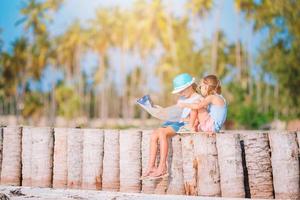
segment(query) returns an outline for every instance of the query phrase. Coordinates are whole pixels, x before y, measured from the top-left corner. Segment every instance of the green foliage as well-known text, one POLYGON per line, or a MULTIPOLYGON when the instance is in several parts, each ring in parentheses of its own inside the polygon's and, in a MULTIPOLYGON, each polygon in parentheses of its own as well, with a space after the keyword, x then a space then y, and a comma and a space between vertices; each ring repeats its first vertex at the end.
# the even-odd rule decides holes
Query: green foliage
POLYGON ((58 107, 58 114, 59 116, 63 116, 69 119, 78 116, 79 112, 80 104, 80 99, 79 97, 72 88, 64 86, 65 85, 61 85, 56 89, 55 94, 55 99, 57 103, 58 107))
POLYGON ((43 113, 43 103, 41 99, 41 94, 36 92, 27 92, 25 95, 24 108, 22 111, 22 116, 25 118, 33 117, 36 118, 41 117, 43 113))
MULTIPOLYGON (((247 19, 255 21, 255 31, 267 30, 267 37, 261 48, 257 64, 263 69, 254 76, 250 73, 253 66, 249 52, 241 41, 230 43, 226 35, 217 27, 212 40, 204 40, 202 48, 196 46, 194 27, 195 23, 202 23, 202 19, 210 14, 215 5, 212 0, 186 0, 184 14, 176 17, 160 0, 144 1, 136 1, 131 8, 98 8, 95 14, 95 18, 88 21, 83 28, 79 21, 73 21, 65 32, 53 38, 48 31, 53 12, 57 11, 63 0, 31 0, 24 2, 20 11, 24 18, 19 21, 30 36, 30 41, 22 37, 17 39, 13 44, 12 52, 0 52, 0 93, 2 97, 12 97, 21 101, 24 100, 25 107, 22 114, 27 117, 37 116, 41 115, 42 93, 28 91, 25 95, 24 90, 29 79, 33 78, 39 80, 44 69, 50 63, 55 67, 65 72, 65 85, 55 87, 55 95, 51 94, 52 100, 56 101, 58 115, 70 118, 89 112, 86 116, 102 116, 99 112, 99 101, 113 112, 115 116, 122 116, 131 109, 122 108, 128 106, 134 109, 134 98, 142 93, 151 91, 147 88, 149 67, 154 66, 153 70, 162 84, 162 93, 156 94, 160 104, 166 105, 171 103, 173 98, 170 94, 172 87, 172 80, 178 73, 187 72, 198 78, 209 72, 215 73, 222 81, 227 80, 222 86, 223 93, 229 103, 229 112, 228 119, 236 122, 237 126, 251 129, 258 128, 272 119, 278 111, 279 117, 285 119, 300 116, 300 53, 300 28, 299 20, 300 4, 293 0, 281 1, 274 1, 236 0, 234 4, 239 17, 243 17, 246 12, 247 19), (92 51, 98 55, 99 59, 98 66, 93 75, 93 86, 88 86, 86 76, 83 80, 80 67, 81 60, 87 51, 92 51), (114 85, 114 70, 111 60, 117 57, 111 53, 112 48, 122 54, 119 62, 121 73, 122 94, 121 103, 117 105, 109 99, 116 99, 118 85, 114 85), (126 59, 131 56, 137 57, 141 62, 138 68, 125 69, 129 63, 126 59), (262 77, 267 74, 271 74, 276 83, 269 84, 262 77), (100 96, 97 90, 101 86, 107 88, 107 94, 100 96), (276 88, 279 88, 279 93, 274 95, 276 88)), ((215 12, 221 12, 221 8, 215 12)))
POLYGON ((229 106, 228 115, 228 119, 235 121, 238 125, 239 126, 235 128, 257 129, 261 127, 263 125, 269 122, 273 117, 273 113, 269 112, 270 113, 261 112, 258 106, 254 104, 248 105, 238 104, 240 105, 231 103, 229 106))
POLYGON ((275 109, 279 109, 281 116, 290 115, 296 117, 300 117, 300 101, 299 97, 300 91, 300 53, 300 24, 299 20, 300 6, 299 1, 290 0, 284 1, 271 1, 273 0, 257 1, 253 0, 241 7, 246 12, 249 19, 254 21, 256 30, 268 30, 268 35, 263 46, 258 62, 263 68, 264 70, 273 74, 279 86, 280 96, 279 102, 281 106, 275 109))

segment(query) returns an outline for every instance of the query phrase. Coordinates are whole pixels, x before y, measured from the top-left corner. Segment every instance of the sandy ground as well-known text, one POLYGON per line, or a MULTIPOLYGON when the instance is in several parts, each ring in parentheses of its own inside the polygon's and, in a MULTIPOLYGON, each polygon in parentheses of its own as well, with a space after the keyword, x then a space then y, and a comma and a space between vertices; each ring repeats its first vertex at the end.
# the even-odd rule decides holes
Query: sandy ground
POLYGON ((152 194, 130 193, 109 192, 101 191, 85 190, 63 189, 41 188, 20 187, 10 186, 0 186, 0 192, 2 194, 2 198, 0 194, 0 200, 9 199, 25 199, 27 200, 36 199, 57 200, 55 199, 68 200, 83 200, 90 199, 113 200, 158 200, 156 199, 163 200, 227 200, 231 199, 238 200, 243 200, 239 198, 229 198, 207 197, 192 196, 174 195, 156 195, 152 194), (10 198, 5 198, 3 194, 4 194, 10 198))

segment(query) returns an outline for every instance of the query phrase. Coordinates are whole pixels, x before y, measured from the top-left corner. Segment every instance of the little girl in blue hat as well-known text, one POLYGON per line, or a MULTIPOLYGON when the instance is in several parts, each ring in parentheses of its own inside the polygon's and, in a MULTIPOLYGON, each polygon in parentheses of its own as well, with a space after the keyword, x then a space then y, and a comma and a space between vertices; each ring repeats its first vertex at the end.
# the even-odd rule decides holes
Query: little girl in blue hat
MULTIPOLYGON (((197 113, 195 112, 191 115, 191 108, 184 108, 181 116, 181 120, 178 122, 174 122, 168 121, 162 124, 162 127, 158 128, 159 129, 154 130, 151 136, 150 153, 150 157, 149 161, 148 168, 141 178, 155 179, 164 177, 168 176, 167 167, 166 163, 168 151, 168 139, 173 136, 178 132, 180 128, 184 126, 190 122, 189 126, 194 129, 197 124, 197 113), (156 155, 158 147, 158 140, 160 147, 160 160, 159 164, 157 168, 155 167, 156 159, 156 155)), ((178 94, 179 98, 178 102, 189 103, 195 103, 200 101, 202 97, 196 92, 196 88, 195 79, 187 73, 183 73, 175 77, 173 81, 173 89, 172 94, 178 94)))
POLYGON ((211 132, 219 132, 223 125, 226 119, 227 115, 227 104, 225 98, 221 94, 221 87, 220 82, 215 75, 208 75, 201 80, 200 85, 201 93, 204 99, 197 103, 193 103, 179 102, 178 104, 180 107, 192 109, 192 113, 197 112, 199 124, 198 128, 200 131, 211 132))

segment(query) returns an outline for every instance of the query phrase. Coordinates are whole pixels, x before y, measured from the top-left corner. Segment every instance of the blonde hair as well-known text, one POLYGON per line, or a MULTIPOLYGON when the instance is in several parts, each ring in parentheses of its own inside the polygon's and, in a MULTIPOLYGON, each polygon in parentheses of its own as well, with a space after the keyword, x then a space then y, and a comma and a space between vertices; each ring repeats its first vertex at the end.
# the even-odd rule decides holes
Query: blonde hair
POLYGON ((217 94, 221 94, 221 89, 220 80, 216 77, 218 76, 212 75, 208 75, 203 78, 203 82, 207 85, 208 85, 208 90, 207 94, 209 95, 217 93, 217 94))

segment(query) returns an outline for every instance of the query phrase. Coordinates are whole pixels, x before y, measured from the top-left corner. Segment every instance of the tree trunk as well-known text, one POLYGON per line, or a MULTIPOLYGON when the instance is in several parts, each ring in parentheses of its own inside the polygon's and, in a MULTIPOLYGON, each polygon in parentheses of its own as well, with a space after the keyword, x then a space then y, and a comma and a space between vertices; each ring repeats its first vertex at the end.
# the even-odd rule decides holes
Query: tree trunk
POLYGON ((117 130, 105 130, 104 137, 104 148, 103 167, 102 186, 102 190, 111 191, 119 191, 120 185, 120 175, 119 158, 120 160, 119 150, 120 146, 119 145, 119 131, 117 130))
POLYGON ((3 129, 3 150, 2 163, 1 180, 1 184, 5 185, 9 185, 20 186, 21 182, 21 138, 22 132, 20 127, 6 127, 4 128, 3 129))
POLYGON ((121 69, 122 83, 123 87, 122 94, 122 118, 127 119, 128 117, 128 99, 127 95, 128 87, 126 77, 125 64, 126 64, 125 59, 125 49, 123 46, 121 49, 121 69))
POLYGON ((220 176, 218 163, 218 159, 216 145, 216 139, 215 135, 211 136, 205 133, 200 134, 196 134, 193 136, 195 156, 197 160, 197 167, 198 171, 197 178, 197 192, 199 196, 221 196, 220 180, 220 176))
POLYGON ((50 95, 51 101, 50 99, 51 103, 50 101, 51 106, 50 113, 50 126, 54 127, 55 126, 56 114, 56 103, 55 96, 56 84, 53 78, 52 83, 51 97, 50 95))
POLYGON ((68 182, 67 184, 68 188, 77 189, 81 188, 82 176, 82 164, 83 144, 82 140, 83 136, 83 131, 80 129, 68 129, 68 133, 67 152, 67 157, 68 177, 68 182))
POLYGON ((103 121, 107 120, 108 116, 108 104, 110 103, 108 99, 109 99, 107 93, 107 78, 106 67, 107 69, 105 62, 105 55, 106 54, 102 53, 98 56, 101 57, 100 62, 100 69, 99 71, 100 75, 100 79, 101 83, 100 83, 102 87, 101 86, 100 97, 100 110, 101 108, 99 115, 103 121))
MULTIPOLYGON (((154 194, 166 194, 168 187, 169 177, 167 177, 160 179, 156 179, 154 182, 155 186, 154 190, 154 194)), ((171 166, 172 148, 171 143, 172 145, 171 139, 168 139, 168 156, 166 162, 167 162, 168 172, 172 171, 171 170, 170 168, 171 166)), ((157 166, 159 165, 160 159, 160 148, 158 148, 157 162, 157 166)))
POLYGON ((172 138, 172 144, 171 142, 172 148, 172 154, 171 167, 170 165, 171 170, 169 171, 170 175, 169 177, 170 179, 168 187, 167 194, 185 195, 184 179, 183 176, 183 169, 182 148, 181 137, 177 135, 172 138))
MULTIPOLYGON (((142 174, 146 172, 144 171, 147 170, 149 162, 150 150, 151 134, 152 136, 153 131, 151 130, 145 130, 143 131, 142 132, 142 144, 141 148, 142 152, 142 174)), ((145 193, 150 194, 154 193, 155 183, 156 182, 149 180, 145 179, 143 180, 142 181, 142 192, 145 193)))
POLYGON ((284 199, 300 199, 299 182, 299 167, 298 146, 296 140, 296 134, 291 132, 283 131, 284 132, 274 131, 275 132, 270 132, 269 137, 271 149, 271 159, 273 171, 273 179, 275 195, 275 198, 284 199))
POLYGON ((37 127, 31 129, 32 142, 31 169, 31 186, 36 187, 51 187, 52 185, 52 181, 53 147, 53 129, 44 127, 43 128, 37 127))
POLYGON ((186 195, 197 195, 197 162, 194 155, 194 146, 193 139, 192 135, 183 135, 181 140, 182 144, 182 154, 183 170, 184 186, 186 195))
POLYGON ((82 188, 85 189, 95 189, 100 190, 102 187, 103 157, 103 149, 104 135, 103 130, 93 129, 84 129, 83 142, 83 155, 82 184, 82 188))
POLYGON ((243 134, 244 146, 245 150, 246 164, 248 172, 249 186, 250 188, 251 198, 259 198, 266 199, 273 198, 273 190, 272 171, 269 142, 268 139, 268 135, 265 133, 247 133, 243 134))
POLYGON ((120 131, 120 191, 123 192, 140 192, 141 190, 140 178, 141 174, 141 132, 136 130, 124 130, 120 131))
POLYGON ((217 148, 219 164, 220 172, 220 177, 221 189, 222 197, 237 197, 244 198, 245 196, 244 182, 243 171, 241 151, 240 140, 238 134, 222 134, 218 133, 216 139, 217 148))
POLYGON ((66 128, 55 128, 54 131, 55 144, 54 147, 54 159, 53 166, 54 164, 53 171, 53 188, 66 188, 67 186, 68 171, 67 170, 67 153, 68 129, 66 128))
POLYGON ((102 91, 101 89, 100 99, 101 97, 100 102, 100 106, 101 110, 100 114, 101 120, 106 121, 108 117, 108 106, 110 105, 108 105, 110 101, 108 100, 107 93, 107 88, 106 84, 101 85, 103 86, 102 91))

